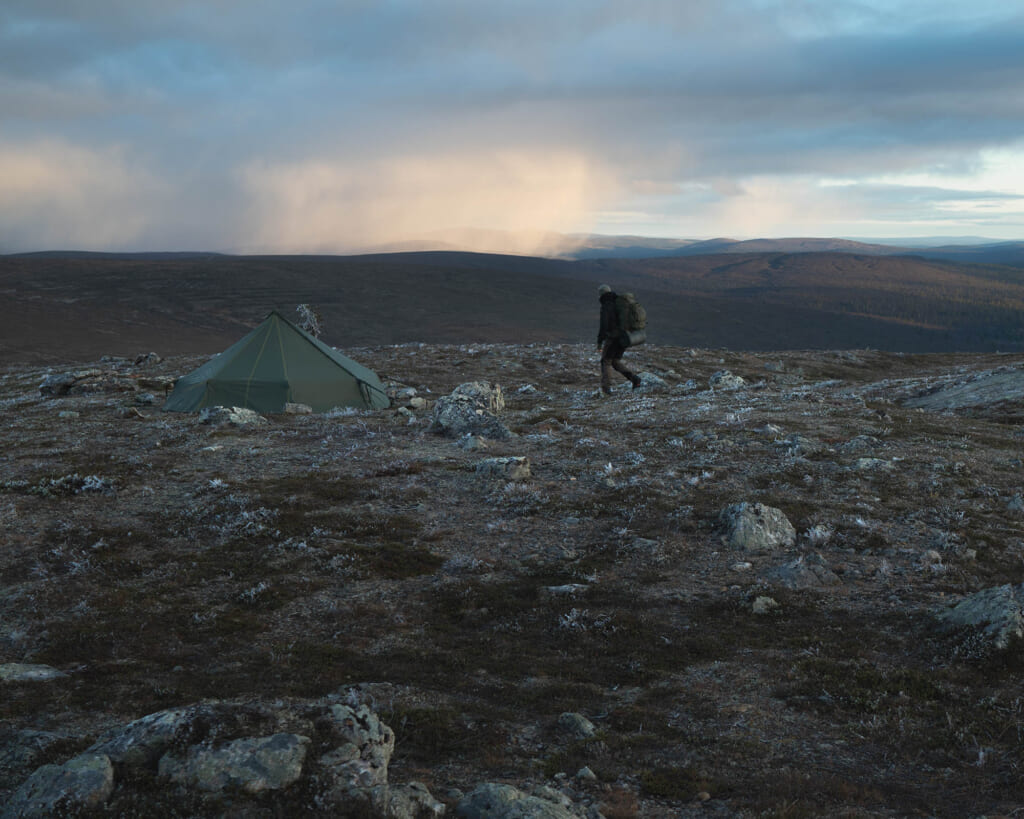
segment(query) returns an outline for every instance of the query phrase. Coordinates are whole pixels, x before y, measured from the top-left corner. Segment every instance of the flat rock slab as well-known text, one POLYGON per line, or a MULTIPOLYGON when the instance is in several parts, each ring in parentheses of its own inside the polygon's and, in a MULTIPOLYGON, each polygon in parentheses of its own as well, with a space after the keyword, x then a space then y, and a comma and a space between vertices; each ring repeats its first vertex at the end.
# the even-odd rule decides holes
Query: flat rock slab
POLYGON ((68 675, 50 666, 38 664, 6 663, 0 665, 0 682, 43 682, 66 678, 68 675))
POLYGON ((1008 402, 1024 401, 1024 369, 1016 369, 1008 371, 983 373, 967 382, 943 386, 927 394, 910 398, 905 401, 905 406, 935 411, 958 410, 981 407, 1008 402))

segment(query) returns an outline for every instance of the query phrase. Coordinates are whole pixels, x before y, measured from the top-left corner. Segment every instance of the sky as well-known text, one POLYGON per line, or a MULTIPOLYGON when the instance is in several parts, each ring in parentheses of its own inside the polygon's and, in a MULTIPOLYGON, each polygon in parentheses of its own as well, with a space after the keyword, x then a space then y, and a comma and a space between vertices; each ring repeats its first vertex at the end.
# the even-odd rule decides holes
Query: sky
POLYGON ((965 237, 1024 240, 1024 2, 1020 0, 281 0, 3 0, 0 4, 0 253, 53 249, 214 251, 238 253, 348 253, 425 239, 502 252, 557 254, 566 235, 619 234, 689 239, 833 236, 862 238, 965 237))

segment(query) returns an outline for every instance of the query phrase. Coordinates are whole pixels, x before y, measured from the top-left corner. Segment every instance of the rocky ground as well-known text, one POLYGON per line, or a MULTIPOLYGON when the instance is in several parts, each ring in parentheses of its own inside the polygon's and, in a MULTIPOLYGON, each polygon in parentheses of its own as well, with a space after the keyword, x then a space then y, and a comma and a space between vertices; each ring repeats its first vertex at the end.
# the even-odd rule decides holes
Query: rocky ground
POLYGON ((579 345, 401 346, 344 351, 381 374, 397 400, 389 411, 268 416, 170 414, 160 411, 167 386, 203 358, 145 356, 58 367, 8 366, 0 375, 0 800, 10 816, 62 812, 107 816, 948 816, 1015 815, 1023 804, 1020 582, 1024 555, 1022 476, 1024 362, 998 354, 907 356, 869 351, 754 354, 650 346, 627 354, 645 384, 598 396, 595 352, 579 345), (455 409, 471 407, 462 427, 451 422, 451 393, 468 382, 481 382, 455 409))

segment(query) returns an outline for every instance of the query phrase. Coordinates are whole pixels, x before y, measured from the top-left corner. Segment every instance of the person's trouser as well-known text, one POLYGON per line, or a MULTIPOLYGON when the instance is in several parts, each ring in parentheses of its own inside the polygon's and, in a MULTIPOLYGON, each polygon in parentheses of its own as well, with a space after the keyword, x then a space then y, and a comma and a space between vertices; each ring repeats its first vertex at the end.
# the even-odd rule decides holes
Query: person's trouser
POLYGON ((604 343, 601 361, 601 390, 606 393, 610 392, 611 386, 611 372, 613 368, 635 386, 639 382, 639 378, 633 372, 623 365, 622 358, 625 349, 617 340, 609 340, 604 343))

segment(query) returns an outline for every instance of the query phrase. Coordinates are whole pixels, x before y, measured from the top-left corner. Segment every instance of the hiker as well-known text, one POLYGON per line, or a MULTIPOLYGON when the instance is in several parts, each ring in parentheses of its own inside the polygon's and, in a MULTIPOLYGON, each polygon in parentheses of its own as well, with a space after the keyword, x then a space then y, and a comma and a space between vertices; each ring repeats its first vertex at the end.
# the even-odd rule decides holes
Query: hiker
POLYGON ((607 284, 602 284, 598 289, 601 304, 600 323, 597 346, 601 353, 601 392, 606 395, 611 394, 611 368, 615 369, 630 381, 634 390, 640 386, 642 379, 622 364, 622 356, 629 343, 629 337, 621 325, 617 301, 617 295, 607 284))

